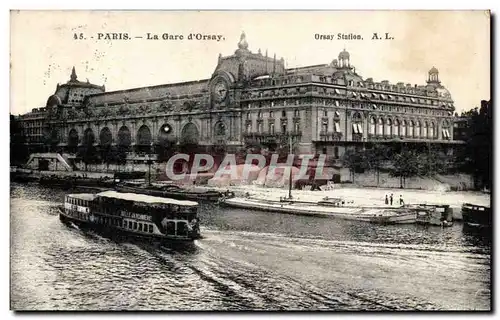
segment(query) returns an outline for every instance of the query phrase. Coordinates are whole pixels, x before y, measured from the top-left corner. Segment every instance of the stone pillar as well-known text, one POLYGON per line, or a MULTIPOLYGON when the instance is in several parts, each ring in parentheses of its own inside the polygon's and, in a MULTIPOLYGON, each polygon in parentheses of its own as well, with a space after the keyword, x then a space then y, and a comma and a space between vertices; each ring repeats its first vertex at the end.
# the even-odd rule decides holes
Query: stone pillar
POLYGON ((116 144, 118 141, 118 125, 117 121, 113 121, 112 124, 112 128, 110 129, 112 133, 112 144, 116 144))
POLYGON ((131 134, 131 145, 134 146, 135 146, 136 142, 137 131, 137 127, 136 120, 132 120, 130 124, 131 124, 130 132, 131 134))
POLYGON ((152 120, 152 140, 153 144, 155 144, 157 143, 159 139, 158 138, 159 131, 158 124, 158 120, 155 116, 152 120))

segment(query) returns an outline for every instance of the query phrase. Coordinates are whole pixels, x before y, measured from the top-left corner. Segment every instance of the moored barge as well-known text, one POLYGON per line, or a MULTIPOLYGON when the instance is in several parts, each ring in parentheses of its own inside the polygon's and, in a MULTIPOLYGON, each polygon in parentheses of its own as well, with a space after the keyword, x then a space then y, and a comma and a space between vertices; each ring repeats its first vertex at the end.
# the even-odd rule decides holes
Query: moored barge
POLYGON ((464 223, 472 227, 487 228, 491 228, 492 224, 492 215, 490 207, 472 204, 470 203, 464 203, 462 206, 462 215, 464 223))
POLYGON ((121 193, 114 191, 107 191, 95 194, 85 193, 66 195, 64 209, 61 208, 60 217, 61 221, 67 223, 73 223, 78 226, 108 232, 161 240, 172 240, 191 241, 200 237, 198 210, 198 203, 190 201, 182 201, 139 194, 121 193))
POLYGON ((330 203, 326 205, 315 203, 290 201, 281 199, 278 201, 262 199, 253 199, 249 197, 244 198, 240 197, 223 199, 220 203, 226 206, 235 208, 255 210, 289 214, 336 218, 346 220, 352 220, 369 222, 379 224, 412 224, 416 222, 416 211, 411 208, 400 207, 388 208, 366 207, 356 206, 334 205, 330 203))
POLYGON ((182 200, 205 201, 211 201, 215 202, 219 200, 222 195, 219 191, 194 190, 190 190, 174 185, 166 185, 162 186, 158 185, 147 185, 127 183, 122 183, 115 186, 115 190, 120 192, 142 194, 158 197, 162 197, 182 200))

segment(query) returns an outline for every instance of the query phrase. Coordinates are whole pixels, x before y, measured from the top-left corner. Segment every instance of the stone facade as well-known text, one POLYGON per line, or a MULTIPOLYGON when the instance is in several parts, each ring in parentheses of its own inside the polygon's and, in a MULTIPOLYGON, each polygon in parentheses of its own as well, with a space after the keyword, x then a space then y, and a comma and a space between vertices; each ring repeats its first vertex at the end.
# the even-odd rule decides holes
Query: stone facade
POLYGON ((49 140, 52 145, 64 151, 73 150, 84 143, 92 143, 98 146, 123 146, 148 152, 153 145, 190 144, 205 147, 224 146, 227 151, 251 144, 263 144, 272 149, 287 145, 292 140, 296 153, 326 153, 340 157, 346 148, 368 142, 415 143, 453 143, 453 101, 450 94, 440 82, 438 69, 431 68, 426 85, 392 84, 387 81, 378 82, 362 78, 351 63, 349 53, 344 50, 329 64, 286 69, 284 59, 249 51, 245 33, 241 35, 237 50, 230 56, 219 55, 217 66, 209 79, 110 92, 105 92, 104 87, 78 81, 74 68, 69 82, 57 87, 55 94, 48 99, 46 108, 49 140))

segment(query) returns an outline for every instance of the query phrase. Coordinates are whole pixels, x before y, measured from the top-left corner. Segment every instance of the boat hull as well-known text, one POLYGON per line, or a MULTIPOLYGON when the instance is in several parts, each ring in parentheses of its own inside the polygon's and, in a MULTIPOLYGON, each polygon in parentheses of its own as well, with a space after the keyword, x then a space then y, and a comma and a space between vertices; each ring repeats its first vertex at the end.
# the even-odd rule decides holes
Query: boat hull
POLYGON ((491 228, 492 222, 492 216, 490 207, 481 206, 470 204, 464 204, 462 207, 462 212, 463 222, 472 227, 487 228, 491 228))
POLYGON ((240 198, 231 198, 220 202, 224 206, 243 209, 273 212, 288 214, 335 218, 346 220, 362 221, 380 224, 412 224, 416 222, 416 213, 411 210, 407 210, 403 208, 381 209, 366 208, 350 206, 351 207, 342 207, 298 204, 274 201, 260 200, 252 200, 240 198))
POLYGON ((59 217, 60 221, 66 225, 70 226, 73 224, 82 229, 95 231, 96 232, 108 236, 115 236, 129 238, 133 238, 152 242, 169 243, 173 242, 177 243, 182 242, 187 243, 202 238, 200 235, 196 236, 186 237, 178 237, 154 234, 142 234, 124 229, 120 229, 112 226, 99 224, 90 221, 86 221, 74 218, 65 214, 64 208, 59 207, 59 217))
POLYGON ((207 201, 211 201, 215 202, 219 200, 222 195, 218 192, 210 192, 199 193, 187 191, 183 191, 157 190, 149 188, 126 186, 121 185, 115 187, 115 190, 122 192, 142 194, 154 196, 159 197, 169 198, 181 200, 207 201))

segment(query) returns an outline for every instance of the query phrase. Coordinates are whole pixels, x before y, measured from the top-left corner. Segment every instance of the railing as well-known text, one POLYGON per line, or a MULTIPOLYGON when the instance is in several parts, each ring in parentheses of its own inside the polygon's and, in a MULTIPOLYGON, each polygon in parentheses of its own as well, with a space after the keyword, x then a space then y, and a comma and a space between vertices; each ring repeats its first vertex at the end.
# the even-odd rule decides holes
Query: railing
POLYGON ((319 133, 320 139, 322 141, 339 141, 341 140, 343 136, 342 132, 332 132, 320 131, 320 135, 319 133))
POLYGON ((359 133, 353 133, 352 136, 352 141, 362 141, 363 139, 363 135, 359 133))
POLYGON ((291 131, 293 132, 277 133, 272 133, 266 132, 260 133, 256 132, 244 133, 243 136, 246 140, 250 140, 259 142, 264 143, 284 143, 288 141, 289 137, 295 138, 299 138, 303 135, 301 131, 291 131))

